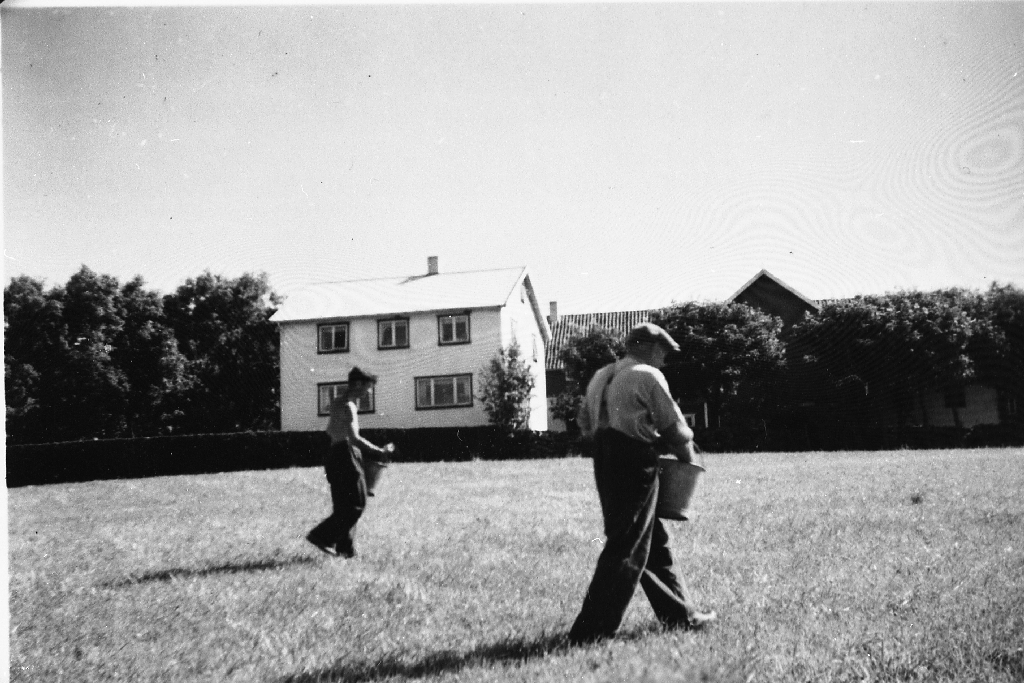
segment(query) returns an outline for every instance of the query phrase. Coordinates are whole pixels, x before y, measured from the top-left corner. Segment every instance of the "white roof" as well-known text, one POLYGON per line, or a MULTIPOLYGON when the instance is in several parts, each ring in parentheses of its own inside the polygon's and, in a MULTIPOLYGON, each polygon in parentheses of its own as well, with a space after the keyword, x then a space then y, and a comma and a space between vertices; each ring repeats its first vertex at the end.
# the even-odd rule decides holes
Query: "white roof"
POLYGON ((399 314, 438 310, 500 307, 506 304, 527 272, 526 267, 511 268, 344 281, 310 285, 289 296, 271 318, 272 322, 283 322, 399 314))

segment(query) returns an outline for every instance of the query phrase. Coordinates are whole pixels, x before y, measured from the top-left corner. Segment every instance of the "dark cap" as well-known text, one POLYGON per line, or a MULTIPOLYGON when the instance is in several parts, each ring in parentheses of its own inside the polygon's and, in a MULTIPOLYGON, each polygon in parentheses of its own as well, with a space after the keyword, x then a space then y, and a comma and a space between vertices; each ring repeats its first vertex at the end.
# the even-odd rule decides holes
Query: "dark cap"
POLYGON ((663 328, 648 322, 644 322, 632 328, 626 338, 626 345, 629 346, 640 343, 659 343, 671 351, 679 351, 680 347, 670 335, 663 328))
POLYGON ((357 367, 353 367, 348 376, 348 380, 350 384, 359 382, 366 383, 377 383, 377 376, 372 374, 366 373, 357 367))

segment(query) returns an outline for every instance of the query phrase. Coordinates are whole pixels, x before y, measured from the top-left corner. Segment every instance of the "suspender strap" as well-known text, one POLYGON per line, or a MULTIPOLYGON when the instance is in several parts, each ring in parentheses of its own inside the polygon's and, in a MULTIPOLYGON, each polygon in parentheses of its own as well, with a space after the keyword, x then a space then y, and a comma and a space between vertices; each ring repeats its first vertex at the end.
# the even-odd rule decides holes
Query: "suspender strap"
POLYGON ((602 390, 599 412, 598 428, 611 426, 607 404, 607 392, 610 385, 617 373, 613 369, 602 390))

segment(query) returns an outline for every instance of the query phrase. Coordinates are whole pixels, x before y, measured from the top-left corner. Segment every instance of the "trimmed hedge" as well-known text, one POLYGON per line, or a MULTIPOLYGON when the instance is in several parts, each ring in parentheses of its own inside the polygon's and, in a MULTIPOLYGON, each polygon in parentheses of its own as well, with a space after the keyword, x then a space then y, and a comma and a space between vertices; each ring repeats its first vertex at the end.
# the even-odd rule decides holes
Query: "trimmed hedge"
MULTIPOLYGON (((252 432, 84 441, 7 446, 7 487, 96 480, 319 466, 330 442, 324 431, 310 432, 252 432)), ((846 430, 827 425, 815 436, 803 430, 747 430, 697 430, 696 441, 705 452, 797 451, 808 450, 874 450, 880 448, 946 448, 1024 446, 1024 424, 978 426, 968 431, 939 427, 906 429, 900 437, 891 432, 875 433, 870 441, 846 426, 846 430)), ((552 458, 585 454, 577 436, 564 432, 517 432, 509 436, 491 427, 463 428, 365 429, 362 434, 376 444, 395 442, 397 449, 393 462, 422 462, 552 458)))
MULTIPOLYGON (((83 441, 7 446, 7 487, 82 481, 316 466, 321 464, 330 441, 324 432, 252 432, 83 441)), ((564 433, 544 432, 519 432, 507 437, 491 427, 472 428, 428 428, 401 430, 361 430, 364 436, 376 444, 395 442, 397 449, 393 462, 466 461, 476 459, 523 459, 562 457, 575 451, 574 440, 564 433)))
POLYGON ((769 427, 765 429, 717 428, 695 430, 695 440, 705 452, 743 452, 864 451, 911 449, 939 449, 1024 446, 1024 424, 980 425, 970 428, 908 426, 901 430, 892 428, 860 430, 852 423, 834 423, 824 420, 817 424, 800 427, 769 427))

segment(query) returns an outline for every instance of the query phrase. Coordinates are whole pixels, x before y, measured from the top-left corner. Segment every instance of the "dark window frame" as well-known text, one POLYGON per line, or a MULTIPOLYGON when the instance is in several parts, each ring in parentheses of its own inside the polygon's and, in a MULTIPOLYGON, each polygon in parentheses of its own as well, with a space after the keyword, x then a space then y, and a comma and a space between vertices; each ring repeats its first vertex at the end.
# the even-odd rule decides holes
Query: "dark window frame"
MULTIPOLYGON (((398 316, 399 317, 382 318, 377 320, 377 349, 382 351, 387 350, 406 349, 410 348, 411 338, 410 329, 411 327, 410 318, 398 316), (382 325, 399 322, 405 322, 406 339, 404 345, 395 345, 385 346, 381 344, 381 333, 382 325)), ((394 327, 392 327, 392 333, 394 337, 394 327)))
POLYGON ((316 337, 317 351, 318 355, 325 354, 348 353, 351 347, 351 323, 348 321, 337 321, 339 322, 321 323, 317 323, 316 337), (344 348, 323 349, 321 342, 322 341, 321 330, 326 327, 345 327, 345 344, 344 348))
MULTIPOLYGON (((339 381, 335 382, 321 382, 317 383, 317 416, 330 416, 330 405, 328 404, 325 409, 321 403, 321 396, 322 388, 332 386, 344 387, 344 389, 337 393, 342 393, 347 389, 349 382, 345 381, 339 381)), ((370 404, 369 409, 363 409, 361 400, 356 414, 370 414, 375 413, 376 401, 376 385, 372 385, 370 391, 367 396, 370 404)))
POLYGON ((413 384, 415 410, 421 411, 472 408, 474 404, 473 381, 473 373, 456 373, 452 374, 423 376, 415 376, 413 384), (453 379, 453 395, 457 402, 458 396, 456 380, 463 377, 469 377, 469 383, 468 391, 469 399, 468 403, 457 403, 442 405, 421 405, 419 399, 419 390, 420 382, 424 380, 453 379))
POLYGON ((465 344, 472 344, 471 315, 469 311, 464 312, 456 313, 437 314, 437 318, 438 346, 449 346, 465 344), (456 321, 453 319, 465 317, 466 321, 466 340, 453 339, 452 341, 444 341, 442 333, 442 320, 452 318, 452 332, 454 338, 456 326, 456 321))

